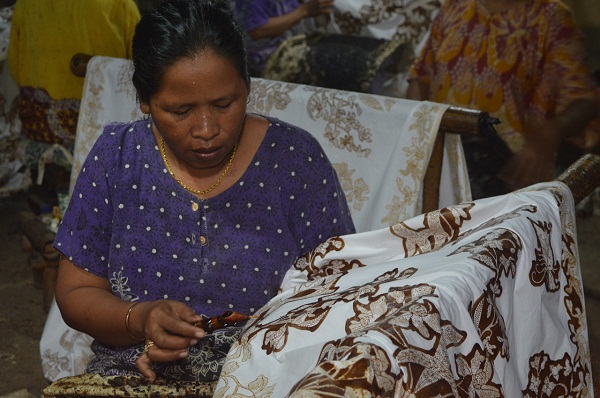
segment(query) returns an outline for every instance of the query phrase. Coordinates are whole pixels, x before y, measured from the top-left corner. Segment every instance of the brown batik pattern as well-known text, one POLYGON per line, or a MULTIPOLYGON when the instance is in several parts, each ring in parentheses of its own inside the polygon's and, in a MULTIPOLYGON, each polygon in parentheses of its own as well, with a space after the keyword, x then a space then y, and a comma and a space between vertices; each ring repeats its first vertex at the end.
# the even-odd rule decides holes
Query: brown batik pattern
POLYGON ((399 348, 395 354, 395 359, 402 368, 404 373, 397 381, 396 389, 403 391, 403 396, 435 397, 458 393, 452 372, 448 363, 448 348, 460 345, 466 337, 466 332, 456 329, 449 321, 442 319, 434 303, 428 300, 424 299, 409 305, 401 315, 395 318, 392 326, 397 327, 396 334, 401 338, 394 341, 399 348), (426 349, 423 340, 428 340, 430 348, 426 349), (409 337, 416 332, 419 338, 409 337))
POLYGON ((470 313, 483 345, 483 349, 488 357, 492 359, 499 357, 505 358, 506 360, 510 360, 509 349, 509 343, 506 334, 506 326, 503 318, 495 304, 495 293, 489 284, 486 292, 477 299, 469 308, 470 313))
MULTIPOLYGON (((382 284, 391 281, 395 281, 408 278, 416 272, 413 267, 402 271, 396 269, 382 274, 371 283, 357 286, 337 293, 337 283, 343 274, 322 278, 315 284, 307 284, 308 288, 286 300, 287 303, 309 297, 326 295, 315 302, 302 305, 290 310, 286 314, 264 326, 265 334, 262 349, 269 354, 280 351, 285 347, 289 333, 290 328, 308 331, 314 331, 319 328, 333 307, 339 302, 355 302, 360 299, 375 297, 382 284)), ((356 317, 356 323, 369 324, 377 314, 370 311, 356 317)), ((248 340, 252 339, 254 334, 262 332, 257 330, 248 334, 248 340)), ((270 308, 271 312, 279 306, 274 305, 270 308)), ((258 313, 258 318, 263 317, 264 313, 258 313)))
POLYGON ((457 389, 460 393, 456 396, 465 397, 476 397, 499 398, 504 396, 502 386, 493 382, 494 370, 493 361, 482 348, 478 346, 474 346, 473 350, 466 356, 458 354, 455 359, 456 367, 459 378, 457 382, 457 389))
MULTIPOLYGON (((492 270, 495 274, 488 283, 486 289, 480 297, 471 304, 469 310, 483 346, 475 345, 468 355, 458 354, 454 360, 459 378, 457 382, 460 396, 471 396, 504 397, 503 391, 501 386, 493 381, 494 371, 493 363, 496 358, 501 357, 508 361, 510 358, 508 341, 505 322, 495 303, 495 298, 502 296, 501 277, 514 278, 516 273, 516 265, 523 246, 521 240, 518 235, 511 231, 503 228, 496 228, 470 243, 464 244, 452 254, 469 253, 469 258, 492 270)), ((477 230, 492 227, 518 215, 523 212, 535 212, 536 208, 532 206, 523 206, 510 213, 492 219, 477 228, 477 230)), ((465 236, 474 231, 466 231, 465 236)))
POLYGON ((307 272, 309 280, 322 276, 333 274, 345 274, 348 270, 353 269, 355 265, 359 266, 363 264, 357 264, 353 261, 348 262, 344 261, 333 261, 329 263, 327 267, 320 268, 315 266, 315 262, 331 252, 344 250, 343 249, 345 245, 343 239, 339 237, 332 237, 305 254, 296 260, 294 267, 296 270, 307 272))
POLYGON ((469 212, 475 204, 467 203, 430 212, 423 215, 423 226, 414 228, 408 225, 404 221, 390 227, 391 233, 402 239, 404 251, 407 257, 425 253, 436 250, 448 243, 457 239, 464 221, 471 218, 469 212))
POLYGON ((370 129, 362 125, 360 117, 363 111, 358 95, 354 95, 344 96, 340 93, 317 87, 306 87, 305 90, 312 92, 307 104, 307 112, 309 117, 313 120, 324 120, 327 124, 324 130, 324 135, 333 146, 340 149, 355 153, 360 157, 368 157, 372 151, 368 144, 372 143, 372 133, 370 129))
POLYGON ((345 396, 368 397, 392 397, 395 383, 395 376, 391 370, 391 364, 387 353, 381 348, 373 344, 361 343, 351 336, 338 342, 331 342, 325 345, 317 366, 291 389, 289 397, 304 397, 308 396, 319 397, 345 396), (347 380, 342 385, 339 380, 347 380))
MULTIPOLYGON (((502 228, 498 228, 491 231, 482 237, 457 249, 453 254, 464 253, 469 253, 469 258, 494 271, 495 275, 488 285, 488 288, 493 292, 494 298, 498 297, 502 295, 502 289, 500 279, 503 276, 513 278, 516 272, 516 263, 518 259, 519 253, 522 249, 522 243, 519 237, 511 231, 502 228)), ((496 223, 498 219, 491 221, 496 223)))
POLYGON ((552 360, 545 352, 541 352, 530 358, 529 382, 527 387, 523 392, 523 397, 578 397, 587 395, 587 386, 585 380, 585 375, 590 373, 584 371, 580 365, 575 363, 567 352, 562 359, 556 360, 552 360))
POLYGON ((551 238, 552 224, 545 221, 541 221, 537 222, 530 220, 533 228, 536 234, 537 242, 537 246, 534 250, 535 258, 532 263, 532 267, 530 273, 530 281, 533 286, 540 286, 544 285, 548 292, 556 292, 560 287, 559 277, 560 267, 559 261, 555 259, 554 252, 551 247, 549 240, 551 238))
POLYGON ((432 392, 446 391, 454 393, 458 392, 446 360, 448 346, 460 345, 467 333, 458 330, 447 321, 442 320, 434 304, 425 297, 434 297, 435 288, 428 285, 418 285, 392 289, 388 292, 377 296, 360 297, 367 303, 354 302, 355 316, 347 320, 346 329, 348 333, 343 339, 327 343, 323 348, 316 368, 305 377, 294 387, 294 391, 318 391, 318 383, 322 383, 329 392, 328 388, 357 396, 393 396, 395 388, 427 395, 428 389, 432 396, 438 396, 432 392), (376 332, 388 338, 398 348, 393 355, 395 360, 407 371, 403 378, 393 375, 388 353, 374 345, 361 342, 360 337, 367 335, 371 332, 376 332), (431 341, 431 350, 423 350, 419 344, 423 339, 431 341), (419 336, 416 340, 406 335, 407 331, 410 335, 416 332, 419 336))
POLYGON ((584 306, 584 297, 577 257, 576 230, 573 212, 568 211, 567 200, 559 191, 554 188, 551 189, 560 209, 562 237, 561 264, 561 269, 566 277, 566 281, 563 291, 565 295, 564 300, 564 306, 569 316, 568 324, 571 334, 570 338, 577 349, 576 355, 572 360, 574 371, 578 373, 581 385, 577 386, 572 381, 571 396, 590 396, 588 386, 593 385, 592 378, 591 359, 589 355, 589 342, 587 334, 587 327, 586 312, 584 306))
MULTIPOLYGON (((278 336, 280 342, 277 346, 279 350, 286 344, 280 340, 289 333, 281 330, 292 324, 299 326, 294 320, 316 311, 322 314, 332 308, 337 301, 352 302, 355 314, 347 320, 346 327, 347 336, 340 341, 330 342, 323 348, 318 367, 295 386, 298 391, 304 388, 316 391, 318 382, 337 390, 352 391, 362 396, 385 396, 393 393, 394 387, 409 392, 418 392, 424 396, 434 396, 442 390, 450 394, 458 394, 458 389, 446 359, 448 347, 458 345, 466 338, 466 332, 458 330, 447 320, 442 320, 435 304, 425 297, 435 297, 435 288, 427 285, 396 287, 378 295, 380 285, 411 276, 418 270, 411 268, 403 271, 396 270, 382 274, 372 282, 337 294, 332 294, 327 298, 286 313, 291 319, 281 319, 266 326, 269 330, 265 335, 262 348, 271 353, 273 343, 265 344, 270 334, 278 336), (381 362, 376 363, 377 372, 364 366, 373 364, 373 348, 363 350, 364 356, 354 357, 348 362, 340 362, 340 353, 351 351, 354 339, 374 331, 384 335, 398 348, 394 354, 397 362, 406 369, 406 375, 395 383, 385 383, 391 371, 388 365, 381 367, 381 362), (429 350, 425 350, 418 345, 423 339, 431 341, 429 350), (416 342, 405 332, 416 333, 420 336, 416 342), (373 372, 380 375, 378 380, 373 372)), ((404 241, 405 254, 409 256, 436 249, 457 238, 463 221, 470 218, 469 212, 473 204, 444 209, 424 215, 423 222, 428 228, 435 230, 435 239, 426 239, 420 234, 421 230, 402 224, 390 229, 404 241)), ((323 247, 317 248, 315 252, 304 257, 302 269, 309 269, 309 264, 335 248, 342 248, 341 243, 330 242, 327 246, 329 250, 323 247)), ((344 261, 346 268, 334 265, 338 269, 350 269, 349 262, 344 261)), ((326 268, 334 263, 330 262, 321 267, 326 268)), ((308 322, 301 326, 306 330, 308 322)))

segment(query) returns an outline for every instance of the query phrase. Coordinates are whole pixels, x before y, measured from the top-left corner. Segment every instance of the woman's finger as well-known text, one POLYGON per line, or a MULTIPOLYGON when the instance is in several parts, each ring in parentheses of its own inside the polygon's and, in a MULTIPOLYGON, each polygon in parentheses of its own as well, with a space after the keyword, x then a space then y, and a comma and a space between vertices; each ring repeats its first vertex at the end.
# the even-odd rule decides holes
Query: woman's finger
POLYGON ((194 345, 201 339, 205 337, 205 331, 198 327, 179 319, 174 319, 168 322, 150 325, 146 336, 154 341, 157 347, 170 350, 182 350, 194 345))
MULTIPOLYGON (((148 341, 144 347, 144 354, 148 357, 150 361, 157 362, 168 362, 177 360, 183 358, 187 357, 189 354, 187 345, 185 348, 178 348, 172 349, 162 346, 157 343, 153 341, 148 341)), ((193 342, 197 344, 197 340, 193 342)))
POLYGON ((150 382, 154 382, 156 380, 156 376, 155 372, 151 369, 151 361, 147 354, 148 353, 144 353, 136 360, 136 364, 141 374, 147 378, 150 382))
POLYGON ((197 340, 206 337, 204 332, 201 328, 193 326, 193 323, 201 319, 193 310, 180 303, 165 300, 155 303, 147 310, 146 317, 145 335, 162 348, 172 349, 183 349, 195 344, 197 340))

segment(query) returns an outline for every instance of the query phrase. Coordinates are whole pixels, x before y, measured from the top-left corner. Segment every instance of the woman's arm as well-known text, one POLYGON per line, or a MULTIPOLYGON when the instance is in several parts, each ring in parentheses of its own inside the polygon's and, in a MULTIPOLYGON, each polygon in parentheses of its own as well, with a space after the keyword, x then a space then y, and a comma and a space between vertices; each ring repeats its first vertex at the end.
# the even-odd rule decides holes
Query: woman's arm
POLYGON ((248 32, 251 38, 255 40, 266 38, 274 38, 284 33, 304 19, 321 14, 327 14, 331 12, 334 0, 310 0, 288 13, 283 15, 269 18, 266 23, 248 32))
POLYGON ((177 301, 167 300, 134 303, 121 300, 112 294, 108 281, 84 270, 63 256, 60 261, 55 293, 56 300, 66 323, 73 328, 88 334, 102 343, 109 345, 132 345, 152 341, 154 346, 147 354, 148 361, 144 366, 140 366, 140 372, 153 381, 155 376, 150 367, 150 361, 172 361, 188 356, 188 347, 195 345, 206 333, 192 324, 203 320, 192 309, 177 301))
POLYGON ((572 137, 579 135, 584 131, 586 127, 599 113, 598 105, 594 101, 586 99, 579 99, 570 103, 563 112, 548 120, 537 130, 526 135, 524 147, 514 155, 498 176, 503 180, 509 189, 514 190, 540 182, 553 180, 556 157, 560 145, 565 138, 572 137))
POLYGON ((546 30, 543 64, 538 67, 535 91, 532 96, 533 104, 529 107, 554 112, 552 116, 544 122, 539 122, 535 125, 525 127, 523 148, 517 152, 498 176, 505 181, 509 188, 516 189, 553 178, 557 152, 564 139, 581 136, 590 122, 598 116, 598 92, 586 63, 587 56, 584 45, 584 36, 573 19, 570 11, 563 3, 558 3, 546 9, 546 24, 557 28, 546 30))
POLYGON ((409 79, 409 84, 407 89, 406 98, 412 100, 423 101, 428 99, 429 86, 417 78, 409 79))
MULTIPOLYGON (((136 328, 131 330, 131 334, 140 338, 136 339, 131 338, 125 328, 125 317, 131 303, 121 300, 112 294, 108 281, 82 269, 62 255, 59 265, 59 270, 56 284, 55 297, 63 318, 70 327, 88 334, 106 344, 113 345, 127 345, 139 343, 144 340, 145 335, 140 321, 135 323, 136 328)), ((136 308, 136 316, 141 308, 136 308)), ((130 315, 130 320, 137 318, 130 315)), ((132 321, 129 325, 135 325, 132 321)))

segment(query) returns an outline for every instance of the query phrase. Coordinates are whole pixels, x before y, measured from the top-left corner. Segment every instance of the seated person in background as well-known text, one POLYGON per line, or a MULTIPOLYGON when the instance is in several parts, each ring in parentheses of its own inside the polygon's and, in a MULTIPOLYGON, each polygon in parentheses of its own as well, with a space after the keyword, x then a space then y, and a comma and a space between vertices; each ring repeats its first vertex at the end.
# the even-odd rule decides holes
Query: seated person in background
POLYGON ((18 112, 22 125, 22 133, 29 139, 50 144, 59 143, 69 148, 73 145, 84 79, 73 75, 69 66, 73 54, 80 53, 126 58, 131 58, 131 42, 135 26, 139 21, 140 13, 134 0, 18 0, 15 5, 8 51, 8 63, 11 73, 20 89, 18 112))
POLYGON ((581 138, 584 131, 589 127, 586 138, 597 143, 599 120, 591 121, 598 116, 599 94, 592 76, 587 68, 582 33, 576 26, 569 10, 560 0, 448 0, 441 7, 432 25, 429 39, 410 71, 407 97, 411 99, 428 100, 476 109, 487 112, 501 121, 497 128, 501 140, 491 152, 483 153, 477 149, 476 140, 462 137, 474 198, 496 195, 536 183, 553 179, 558 147, 567 136, 581 138), (486 157, 500 151, 506 145, 507 160, 503 166, 485 166, 486 157))
POLYGON ((280 44, 291 36, 305 32, 300 23, 305 19, 320 15, 329 14, 332 10, 334 0, 309 0, 300 3, 296 0, 235 0, 235 7, 242 26, 246 29, 248 37, 248 52, 250 72, 251 76, 260 77, 270 56, 275 52, 280 44))
POLYGON ((210 334, 194 324, 204 316, 212 317, 229 310, 251 315, 277 293, 284 276, 296 259, 330 237, 355 232, 348 206, 335 171, 317 141, 306 131, 279 120, 245 112, 251 83, 247 70, 244 34, 227 4, 221 0, 164 0, 155 10, 143 15, 133 38, 133 79, 142 112, 150 118, 125 124, 107 125, 90 153, 77 180, 70 205, 59 228, 54 245, 62 254, 56 288, 56 301, 67 324, 94 337, 94 356, 86 371, 103 375, 144 375, 153 381, 157 376, 188 381, 216 381, 230 344, 236 340, 239 328, 225 328, 210 334))

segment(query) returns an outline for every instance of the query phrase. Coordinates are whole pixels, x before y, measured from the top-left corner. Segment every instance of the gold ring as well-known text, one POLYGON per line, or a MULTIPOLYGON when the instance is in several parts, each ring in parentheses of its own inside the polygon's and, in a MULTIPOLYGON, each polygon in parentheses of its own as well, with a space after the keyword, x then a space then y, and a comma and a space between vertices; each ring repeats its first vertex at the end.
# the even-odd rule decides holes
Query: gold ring
POLYGON ((144 348, 144 352, 147 353, 150 347, 154 346, 156 344, 153 341, 149 340, 149 341, 145 343, 144 348))

